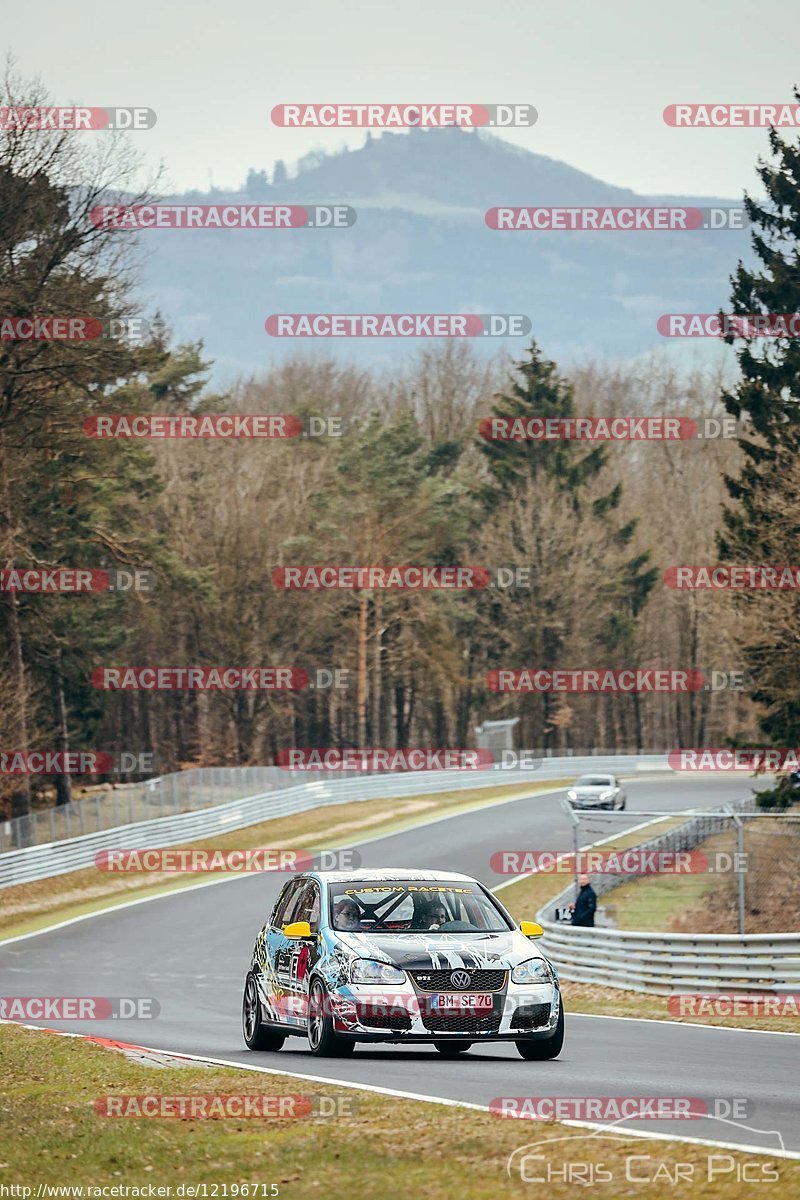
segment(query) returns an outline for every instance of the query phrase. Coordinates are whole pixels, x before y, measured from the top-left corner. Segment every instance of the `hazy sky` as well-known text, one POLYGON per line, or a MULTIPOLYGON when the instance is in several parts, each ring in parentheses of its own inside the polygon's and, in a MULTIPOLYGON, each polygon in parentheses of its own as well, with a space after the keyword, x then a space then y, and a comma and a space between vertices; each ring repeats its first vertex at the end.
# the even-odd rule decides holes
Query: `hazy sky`
POLYGON ((744 186, 755 190, 754 162, 767 143, 764 129, 675 130, 663 124, 662 109, 672 102, 772 102, 792 100, 792 85, 799 81, 800 5, 778 0, 763 8, 738 0, 675 0, 664 6, 641 0, 575 0, 560 4, 542 0, 313 0, 281 4, 266 0, 190 0, 139 0, 135 5, 92 0, 65 6, 61 0, 38 0, 28 8, 0 0, 5 49, 12 53, 23 76, 39 75, 57 103, 149 106, 159 113, 156 128, 132 136, 152 166, 164 162, 168 184, 179 189, 207 186, 210 170, 217 186, 238 186, 250 167, 269 167, 279 156, 291 164, 310 149, 362 144, 363 130, 281 130, 270 125, 271 106, 290 101, 456 101, 470 103, 527 102, 539 109, 538 124, 502 136, 619 185, 640 191, 738 196, 744 186))

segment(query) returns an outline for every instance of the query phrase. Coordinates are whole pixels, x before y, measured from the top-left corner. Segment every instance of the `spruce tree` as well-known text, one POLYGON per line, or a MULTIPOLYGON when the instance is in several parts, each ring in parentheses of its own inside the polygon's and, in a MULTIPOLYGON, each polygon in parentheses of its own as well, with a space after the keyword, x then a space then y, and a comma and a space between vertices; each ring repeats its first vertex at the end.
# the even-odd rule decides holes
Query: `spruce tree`
MULTIPOLYGON (((741 376, 733 389, 722 394, 726 410, 741 422, 738 443, 743 456, 739 474, 725 479, 732 502, 724 513, 718 548, 724 562, 752 565, 798 565, 800 555, 800 341, 790 337, 744 338, 736 351, 741 376)), ((759 160, 757 172, 766 193, 764 200, 745 195, 744 204, 752 226, 753 266, 740 262, 732 278, 731 309, 737 316, 800 313, 800 143, 784 141, 774 128, 769 133, 770 157, 759 160)), ((763 708, 762 729, 777 745, 794 746, 800 734, 800 654, 796 633, 799 610, 795 592, 738 592, 736 599, 745 612, 743 654, 753 682, 752 697, 763 708)))
MULTIPOLYGON (((531 592, 492 593, 486 600, 495 663, 546 668, 634 664, 636 621, 658 576, 648 553, 633 549, 637 520, 622 521, 618 514, 623 488, 617 479, 606 491, 601 475, 609 460, 605 443, 564 440, 487 440, 482 444, 489 477, 483 492, 487 513, 502 520, 504 509, 510 514, 512 548, 518 562, 533 567, 531 592), (547 527, 541 527, 536 508, 547 503, 552 514, 554 497, 566 531, 560 549, 554 553, 547 527), (587 567, 591 581, 577 606, 569 600, 572 578, 578 568, 586 573, 585 545, 592 545, 595 565, 587 567), (566 661, 578 646, 589 647, 591 662, 566 661), (540 571, 540 556, 550 564, 540 571), (527 495, 527 504, 515 503, 527 495)), ((508 392, 498 397, 492 411, 497 419, 568 418, 575 416, 573 389, 552 361, 544 357, 534 340, 525 360, 515 365, 517 373, 508 392)), ((514 701, 523 714, 541 706, 541 727, 545 745, 553 745, 554 727, 565 704, 547 695, 514 701)), ((638 704, 634 701, 631 737, 642 743, 638 704)))

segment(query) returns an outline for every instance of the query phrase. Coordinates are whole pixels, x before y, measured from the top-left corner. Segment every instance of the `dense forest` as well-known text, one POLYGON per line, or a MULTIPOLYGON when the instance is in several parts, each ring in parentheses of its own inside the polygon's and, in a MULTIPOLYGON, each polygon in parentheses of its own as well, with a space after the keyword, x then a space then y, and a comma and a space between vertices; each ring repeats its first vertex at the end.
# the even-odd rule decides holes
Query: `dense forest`
MULTIPOLYGON (((658 354, 621 365, 590 361, 563 371, 535 341, 515 358, 477 356, 464 341, 440 341, 415 349, 400 371, 363 369, 315 354, 299 355, 220 394, 209 390, 202 344, 174 345, 165 313, 140 340, 109 332, 108 322, 133 313, 137 247, 128 235, 92 225, 93 206, 132 195, 135 166, 117 139, 88 150, 75 134, 11 131, 0 144, 0 309, 2 317, 79 316, 102 321, 105 335, 87 341, 0 339, 0 567, 6 572, 64 567, 145 572, 148 588, 59 595, 0 589, 0 748, 153 752, 158 774, 188 765, 273 763, 279 750, 296 746, 473 746, 478 723, 517 716, 516 745, 548 749, 667 749, 796 738, 799 706, 796 592, 681 591, 666 585, 663 572, 679 564, 798 563, 800 502, 796 402, 800 381, 797 341, 755 338, 738 343, 738 372, 691 371, 658 354), (736 416, 737 437, 673 441, 492 441, 479 433, 485 417, 663 415, 698 419, 736 416), (461 590, 287 590, 275 581, 286 564, 529 567, 529 585, 461 590), (720 685, 682 694, 500 694, 490 686, 491 671, 526 668, 693 668, 720 685), (105 690, 96 686, 99 667, 283 667, 339 673, 343 685, 286 690, 105 690), (100 415, 294 414, 301 435, 287 438, 106 438, 91 436, 100 415), (733 671, 740 686, 722 686, 733 671)), ((770 163, 761 165, 767 200, 748 201, 760 271, 732 265, 732 312, 787 313, 799 308, 800 161, 797 149, 772 134, 770 163)), ((69 801, 71 779, 57 774, 46 778, 0 775, 3 811, 25 811, 32 786, 69 801)), ((41 104, 39 94, 11 80, 3 104, 41 104)))

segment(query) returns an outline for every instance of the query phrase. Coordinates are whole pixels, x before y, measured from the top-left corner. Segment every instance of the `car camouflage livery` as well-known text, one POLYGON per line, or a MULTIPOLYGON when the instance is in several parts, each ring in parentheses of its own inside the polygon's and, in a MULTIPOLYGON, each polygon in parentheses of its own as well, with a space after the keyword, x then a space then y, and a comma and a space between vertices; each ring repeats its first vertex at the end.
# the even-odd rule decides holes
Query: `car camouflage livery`
POLYGON ((599 808, 624 810, 626 806, 626 795, 616 776, 603 773, 582 775, 567 792, 567 799, 573 808, 599 808))
POLYGON ((560 1053, 564 1036, 564 1018, 557 973, 531 940, 541 935, 542 927, 532 922, 516 923, 492 894, 480 883, 464 874, 388 869, 350 872, 307 872, 292 878, 283 887, 271 915, 258 934, 244 988, 243 1027, 245 1042, 253 1050, 279 1050, 288 1035, 307 1036, 312 1054, 332 1056, 351 1052, 357 1042, 430 1043, 443 1055, 455 1055, 485 1041, 513 1041, 524 1060, 552 1059, 560 1053))

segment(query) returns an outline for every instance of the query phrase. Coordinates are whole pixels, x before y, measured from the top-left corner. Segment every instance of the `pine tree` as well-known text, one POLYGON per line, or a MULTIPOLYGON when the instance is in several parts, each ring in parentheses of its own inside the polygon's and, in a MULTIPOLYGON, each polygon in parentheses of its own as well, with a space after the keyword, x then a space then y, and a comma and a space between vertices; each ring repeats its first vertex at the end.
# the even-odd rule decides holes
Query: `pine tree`
MULTIPOLYGON (((533 567, 531 592, 494 593, 485 599, 490 627, 496 631, 491 645, 496 664, 502 658, 506 666, 562 667, 588 665, 632 665, 637 619, 659 574, 649 563, 650 553, 633 550, 637 521, 622 522, 617 515, 623 488, 618 480, 606 489, 604 475, 609 451, 604 443, 586 444, 565 440, 486 440, 482 446, 489 476, 483 495, 487 510, 499 528, 508 528, 510 548, 516 562, 533 567), (566 655, 584 652, 592 657, 589 663, 567 662, 566 655)), ((509 392, 498 397, 492 412, 497 419, 568 418, 575 416, 572 386, 558 372, 556 364, 544 357, 534 340, 524 361, 516 364, 517 375, 509 392)), ((547 746, 552 744, 559 721, 569 723, 566 703, 546 694, 522 703, 523 712, 542 709, 533 725, 547 746)), ((634 698, 632 735, 641 745, 639 708, 634 698)))
MULTIPOLYGON (((725 478, 733 503, 725 510, 719 544, 721 558, 732 563, 755 565, 800 563, 800 342, 793 338, 745 338, 736 353, 741 376, 735 388, 722 394, 727 411, 741 421, 738 443, 744 459, 738 476, 725 478)), ((757 262, 750 267, 740 262, 732 278, 731 309, 737 315, 797 313, 800 309, 800 143, 785 142, 773 128, 769 135, 770 159, 759 160, 758 173, 767 195, 763 201, 745 195, 745 209, 752 225, 752 244, 757 262)), ((736 596, 746 615, 746 637, 742 649, 753 680, 753 699, 763 707, 762 729, 779 745, 794 746, 800 734, 800 652, 796 632, 800 608, 792 593, 753 592, 736 596)))

